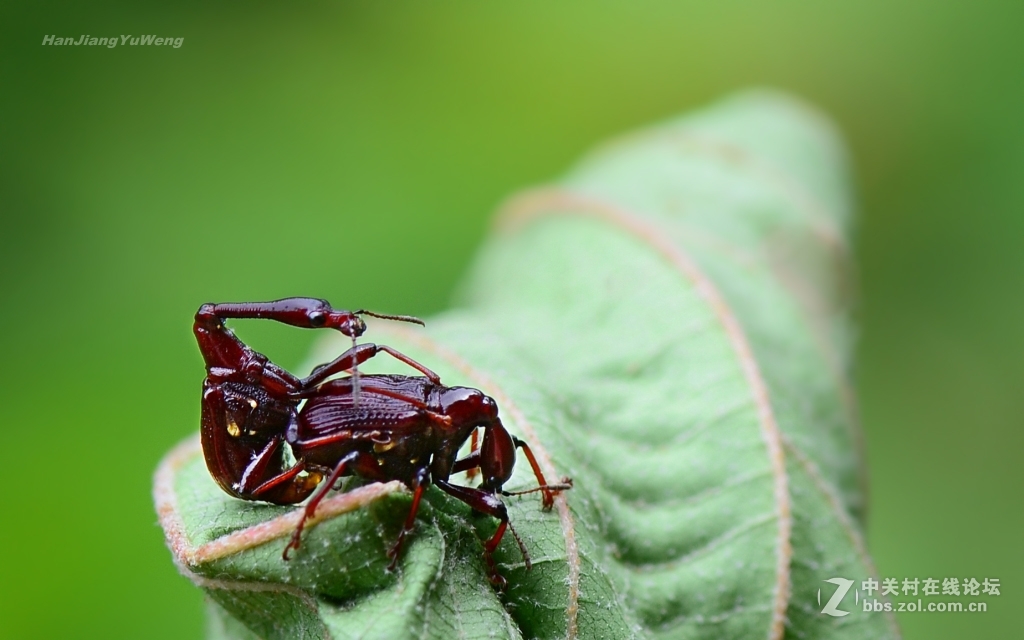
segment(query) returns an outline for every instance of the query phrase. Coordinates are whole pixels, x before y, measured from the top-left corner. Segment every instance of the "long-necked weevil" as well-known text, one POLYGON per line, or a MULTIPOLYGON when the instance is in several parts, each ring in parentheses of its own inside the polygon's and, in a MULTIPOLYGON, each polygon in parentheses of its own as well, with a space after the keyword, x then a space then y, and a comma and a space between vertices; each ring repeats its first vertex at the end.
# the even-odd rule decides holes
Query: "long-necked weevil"
POLYGON ((389 553, 393 570, 405 536, 413 527, 423 492, 432 483, 477 511, 499 519, 499 527, 483 547, 492 582, 503 587, 492 556, 507 529, 511 529, 529 569, 529 554, 509 521, 507 511, 499 496, 541 491, 543 509, 551 509, 555 493, 572 487, 569 478, 549 486, 530 448, 503 428, 495 401, 476 388, 444 386, 433 371, 390 347, 368 343, 355 345, 333 360, 314 369, 308 377, 299 379, 240 341, 223 323, 228 318, 267 318, 298 327, 335 329, 354 340, 366 330, 360 314, 418 323, 417 318, 335 310, 323 299, 291 298, 265 303, 203 304, 195 315, 194 331, 208 371, 203 385, 201 439, 208 470, 219 485, 234 498, 292 505, 311 498, 282 557, 299 548, 304 524, 340 477, 354 475, 373 481, 400 480, 413 491, 413 502, 401 533, 389 553), (421 376, 356 374, 356 367, 382 350, 425 374, 421 376), (501 489, 512 475, 517 448, 523 449, 540 486, 528 491, 509 493, 501 489), (479 469, 483 479, 479 489, 450 483, 451 474, 479 469), (459 449, 472 437, 471 453, 459 460, 459 449), (287 467, 285 447, 290 447, 295 463, 287 467), (476 446, 478 428, 484 431, 479 450, 476 446), (347 372, 350 376, 329 380, 333 376, 347 372))

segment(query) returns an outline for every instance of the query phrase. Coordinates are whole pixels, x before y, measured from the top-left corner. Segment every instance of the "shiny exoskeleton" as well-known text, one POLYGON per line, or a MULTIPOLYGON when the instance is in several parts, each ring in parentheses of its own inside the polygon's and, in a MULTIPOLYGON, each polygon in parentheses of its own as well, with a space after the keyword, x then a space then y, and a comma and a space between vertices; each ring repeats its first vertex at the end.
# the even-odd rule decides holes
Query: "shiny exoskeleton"
MULTIPOLYGON (((495 570, 492 554, 510 525, 506 508, 498 497, 513 471, 517 448, 523 448, 538 481, 545 510, 552 506, 554 494, 572 485, 567 481, 549 487, 530 448, 503 428, 495 401, 480 391, 465 387, 445 387, 431 370, 388 346, 367 343, 355 345, 305 378, 298 379, 243 343, 223 325, 226 318, 264 318, 303 328, 331 328, 355 339, 366 330, 359 314, 378 315, 333 309, 325 300, 292 298, 265 303, 205 304, 196 313, 194 331, 208 371, 203 389, 201 438, 209 473, 227 493, 242 499, 292 505, 311 497, 284 555, 299 547, 304 523, 341 476, 355 475, 374 481, 400 480, 413 491, 413 503, 401 534, 389 553, 393 569, 406 533, 412 529, 423 491, 432 483, 474 509, 500 520, 499 528, 483 546, 493 582, 501 586, 505 581, 495 570), (382 350, 422 372, 425 376, 359 375, 355 368, 382 350), (479 469, 483 479, 479 489, 450 483, 451 474, 479 469), (459 448, 472 437, 472 452, 458 460, 459 448), (287 467, 285 447, 290 447, 295 463, 287 467), (476 450, 477 429, 484 430, 480 449, 476 450), (351 376, 327 380, 343 371, 351 376)), ((378 316, 397 320, 420 322, 407 316, 378 316)), ((529 568, 529 554, 513 531, 529 568)))

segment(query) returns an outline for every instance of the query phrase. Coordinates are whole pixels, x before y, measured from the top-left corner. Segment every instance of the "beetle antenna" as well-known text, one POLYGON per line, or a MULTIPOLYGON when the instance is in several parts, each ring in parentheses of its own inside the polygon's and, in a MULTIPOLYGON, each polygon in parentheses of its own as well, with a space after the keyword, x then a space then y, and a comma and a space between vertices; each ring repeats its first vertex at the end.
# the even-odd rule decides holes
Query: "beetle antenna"
POLYGON ((526 547, 510 521, 507 521, 508 529, 509 529, 517 543, 523 556, 526 570, 530 570, 532 567, 532 563, 526 547))
POLYGON ((353 312, 356 315, 365 315, 377 318, 396 321, 418 324, 425 327, 424 321, 414 316, 402 315, 380 314, 364 309, 353 312))
POLYGON ((562 478, 562 482, 555 484, 548 484, 542 485, 529 489, 511 492, 504 491, 500 492, 505 496, 518 496, 548 490, 548 491, 557 492, 566 491, 573 488, 572 478, 562 478))

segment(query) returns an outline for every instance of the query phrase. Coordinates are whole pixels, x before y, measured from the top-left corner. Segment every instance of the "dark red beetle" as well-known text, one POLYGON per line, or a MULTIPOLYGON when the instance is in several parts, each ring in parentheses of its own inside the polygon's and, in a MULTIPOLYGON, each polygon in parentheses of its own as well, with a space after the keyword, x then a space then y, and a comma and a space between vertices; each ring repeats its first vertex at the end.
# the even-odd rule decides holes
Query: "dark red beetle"
MULTIPOLYGON (((292 505, 312 496, 284 554, 299 547, 304 523, 341 476, 354 475, 377 481, 401 480, 413 491, 413 504, 397 542, 389 552, 393 569, 406 533, 412 529, 423 491, 432 483, 474 509, 500 520, 498 529, 483 548, 494 583, 505 583, 495 570, 492 554, 510 525, 507 511, 497 494, 512 495, 501 488, 512 475, 517 448, 523 448, 538 481, 545 509, 551 509, 554 493, 571 487, 571 482, 548 486, 530 448, 503 428, 495 401, 475 388, 443 386, 435 372, 389 347, 367 343, 353 346, 331 362, 316 368, 307 378, 298 379, 240 341, 223 325, 226 318, 264 318, 303 328, 333 328, 354 339, 366 330, 360 314, 412 322, 417 318, 335 310, 324 299, 291 298, 265 303, 203 304, 196 314, 194 331, 207 368, 202 401, 202 444, 209 472, 226 492, 238 498, 292 505), (422 372, 425 377, 390 375, 357 375, 355 368, 382 350, 422 372), (479 469, 484 479, 479 489, 449 483, 450 474, 479 469), (458 451, 472 434, 474 443, 470 455, 457 460, 458 451), (289 445, 296 463, 286 468, 284 446, 289 445), (483 428, 482 448, 476 450, 476 432, 483 428), (331 376, 348 371, 353 375, 328 381, 331 376)), ((513 531, 529 569, 528 552, 513 531)))

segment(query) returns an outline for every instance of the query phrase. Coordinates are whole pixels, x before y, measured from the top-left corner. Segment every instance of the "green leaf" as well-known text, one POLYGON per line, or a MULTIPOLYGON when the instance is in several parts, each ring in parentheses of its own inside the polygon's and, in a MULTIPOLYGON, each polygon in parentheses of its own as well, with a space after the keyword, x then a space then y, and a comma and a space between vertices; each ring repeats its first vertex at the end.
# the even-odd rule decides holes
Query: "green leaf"
MULTIPOLYGON (((297 510, 231 499, 210 480, 194 440, 172 452, 157 475, 157 503, 178 566, 210 596, 210 638, 782 638, 897 638, 892 617, 861 611, 852 591, 841 605, 851 615, 835 618, 819 613, 835 588, 822 581, 838 576, 861 582, 873 573, 860 533, 866 505, 858 426, 848 381, 850 272, 847 230, 851 217, 843 151, 826 120, 784 95, 746 93, 706 110, 615 141, 594 153, 557 185, 518 196, 506 204, 462 291, 460 307, 432 320, 424 333, 378 321, 368 333, 434 368, 447 384, 476 386, 497 399, 506 427, 532 445, 548 478, 571 476, 576 485, 544 513, 535 497, 507 498, 512 520, 534 559, 529 572, 509 535, 496 554, 509 588, 501 595, 488 584, 480 541, 496 524, 432 488, 396 574, 385 573, 386 555, 411 501, 399 484, 355 486, 329 499, 292 562, 280 558, 297 510)), ((313 361, 326 361, 348 345, 343 340, 324 339, 313 361)), ((508 487, 530 487, 535 481, 522 460, 508 487)), ((394 371, 394 363, 379 356, 365 370, 394 371)))

